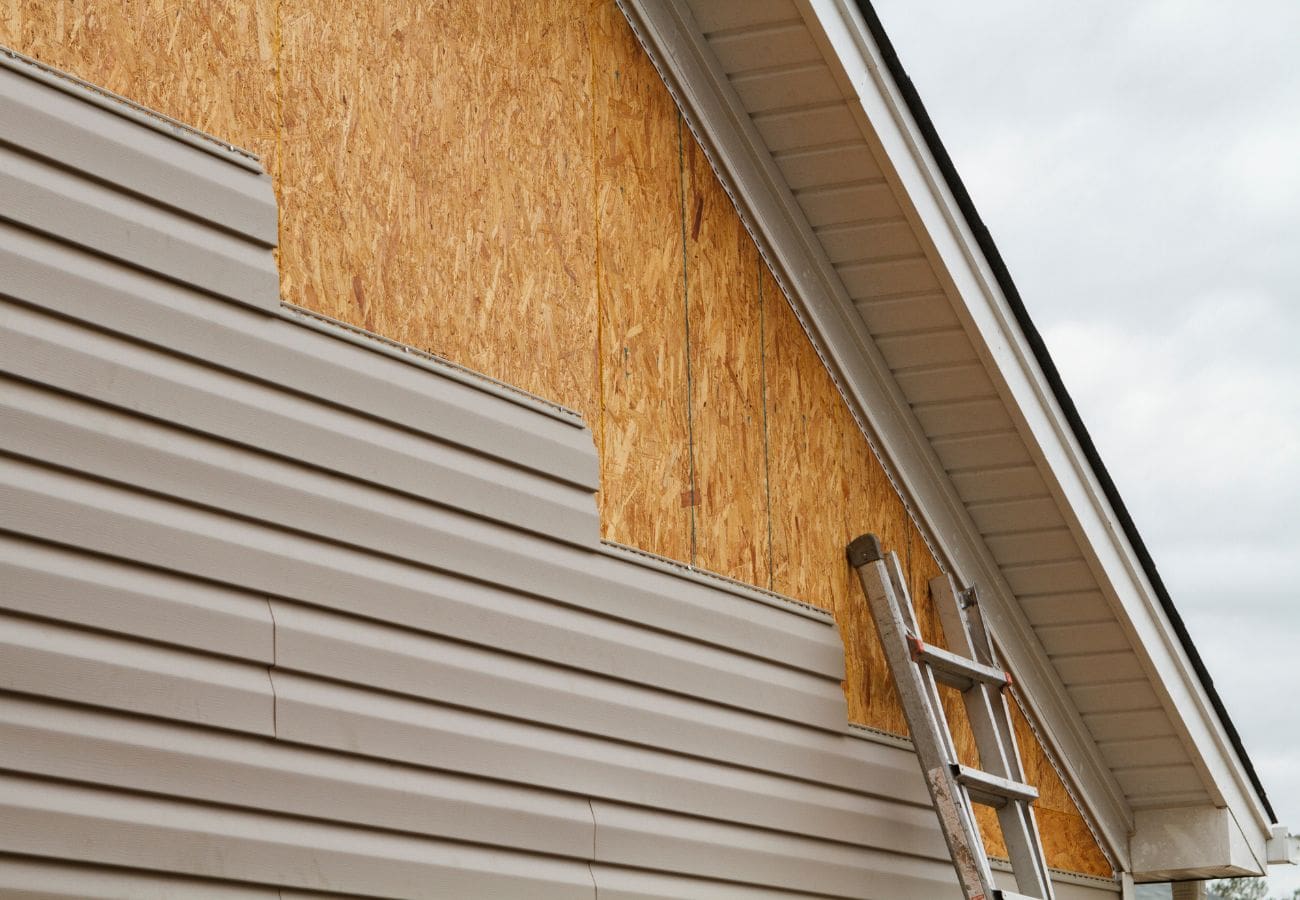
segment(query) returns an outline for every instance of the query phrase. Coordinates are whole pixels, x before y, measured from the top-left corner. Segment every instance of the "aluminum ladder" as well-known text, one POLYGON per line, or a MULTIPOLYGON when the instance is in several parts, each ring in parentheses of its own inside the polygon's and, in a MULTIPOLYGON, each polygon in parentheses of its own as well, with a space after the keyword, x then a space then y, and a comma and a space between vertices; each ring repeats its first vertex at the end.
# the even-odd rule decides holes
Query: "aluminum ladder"
POLYGON ((857 571, 908 723, 916 752, 965 898, 972 900, 1052 900, 1053 892, 1031 805, 1039 793, 1025 782, 1004 690, 1011 683, 1010 675, 996 664, 973 589, 959 592, 949 576, 936 577, 929 585, 951 652, 923 641, 896 553, 883 553, 877 537, 869 534, 853 540, 847 547, 848 563, 857 571), (996 888, 973 811, 975 803, 996 808, 1019 894, 996 888), (961 765, 939 693, 940 683, 960 690, 975 738, 981 770, 961 765))

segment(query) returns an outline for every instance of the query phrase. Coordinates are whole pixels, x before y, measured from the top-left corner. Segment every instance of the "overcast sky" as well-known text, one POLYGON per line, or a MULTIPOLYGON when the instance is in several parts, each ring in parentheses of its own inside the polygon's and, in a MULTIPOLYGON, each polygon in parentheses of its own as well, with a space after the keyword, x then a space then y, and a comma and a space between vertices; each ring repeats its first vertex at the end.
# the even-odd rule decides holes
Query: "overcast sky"
MULTIPOLYGON (((1283 822, 1300 833, 1300 380, 1300 2, 1197 0, 875 0, 879 14, 989 228, 1205 660, 1283 822)), ((1272 870, 1275 893, 1300 886, 1300 866, 1272 870)))

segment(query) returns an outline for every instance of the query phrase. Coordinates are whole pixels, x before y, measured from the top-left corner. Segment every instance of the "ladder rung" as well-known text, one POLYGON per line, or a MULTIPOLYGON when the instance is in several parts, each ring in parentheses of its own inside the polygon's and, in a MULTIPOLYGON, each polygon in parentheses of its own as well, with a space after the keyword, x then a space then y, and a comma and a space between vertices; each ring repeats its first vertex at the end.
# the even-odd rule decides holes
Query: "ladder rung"
POLYGON ((982 771, 958 764, 953 764, 953 773, 958 783, 965 787, 971 800, 982 805, 998 808, 1005 806, 1010 801, 1019 801, 1032 802, 1038 798, 1038 792, 1033 786, 992 775, 982 771))
POLYGON ((929 665, 937 681, 964 691, 979 682, 1004 688, 1011 680, 1005 671, 978 662, 915 638, 911 638, 911 654, 914 661, 929 665))

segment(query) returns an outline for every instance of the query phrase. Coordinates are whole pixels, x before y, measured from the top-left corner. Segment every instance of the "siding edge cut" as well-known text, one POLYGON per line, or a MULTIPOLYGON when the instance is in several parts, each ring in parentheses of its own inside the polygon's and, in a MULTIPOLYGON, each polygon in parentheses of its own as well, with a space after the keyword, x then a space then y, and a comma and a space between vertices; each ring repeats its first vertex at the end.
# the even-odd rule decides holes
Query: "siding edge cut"
POLYGON ((250 151, 223 140, 113 92, 22 54, 4 45, 0 45, 0 67, 6 68, 194 147, 233 164, 258 174, 265 174, 259 157, 250 151))

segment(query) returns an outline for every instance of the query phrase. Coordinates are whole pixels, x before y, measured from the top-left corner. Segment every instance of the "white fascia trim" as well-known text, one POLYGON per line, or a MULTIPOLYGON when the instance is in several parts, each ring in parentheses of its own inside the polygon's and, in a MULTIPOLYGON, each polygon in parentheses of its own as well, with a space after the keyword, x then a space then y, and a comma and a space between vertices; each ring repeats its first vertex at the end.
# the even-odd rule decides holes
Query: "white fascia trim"
POLYGON ((1085 538, 1093 569, 1177 725, 1184 729, 1183 740, 1202 770, 1212 797, 1232 808, 1239 821, 1254 823, 1258 835, 1267 835, 1270 822, 1185 651, 1100 486, 936 162, 889 73, 858 9, 848 0, 805 0, 809 23, 820 27, 876 132, 965 307, 983 352, 993 361, 1023 425, 1022 434, 1055 480, 1066 512, 1085 538))
POLYGON ((1100 832, 1098 836, 1121 870, 1128 867, 1128 844, 1133 812, 1079 715, 900 390, 761 139, 682 0, 618 0, 678 102, 773 271, 789 297, 855 416, 883 451, 880 458, 916 512, 942 562, 964 583, 977 584, 999 647, 1024 689, 1018 694, 1062 762, 1068 765, 1067 779, 1079 794, 1080 804, 1100 832))

